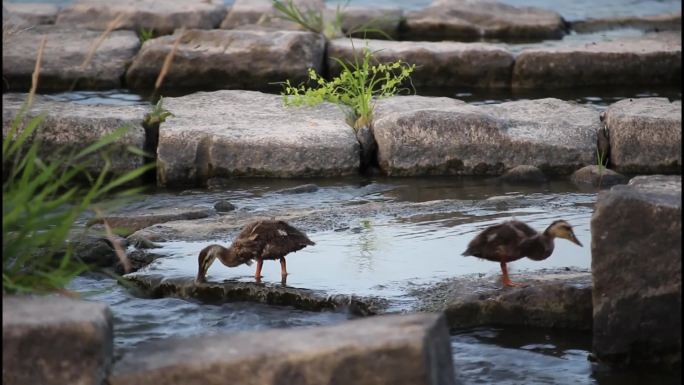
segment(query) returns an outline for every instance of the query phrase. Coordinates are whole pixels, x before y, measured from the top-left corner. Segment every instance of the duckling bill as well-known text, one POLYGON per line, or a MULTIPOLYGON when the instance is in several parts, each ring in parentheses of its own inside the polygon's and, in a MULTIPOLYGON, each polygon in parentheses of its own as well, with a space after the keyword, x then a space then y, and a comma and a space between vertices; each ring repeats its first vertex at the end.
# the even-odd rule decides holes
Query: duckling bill
POLYGON ((576 237, 570 224, 564 220, 559 220, 552 222, 544 232, 538 232, 523 222, 513 220, 489 227, 484 230, 471 240, 466 250, 462 255, 467 256, 472 256, 500 263, 502 274, 502 281, 504 286, 524 286, 524 285, 512 282, 508 275, 506 263, 526 257, 533 260, 540 261, 549 257, 554 249, 554 238, 561 238, 566 239, 582 247, 581 243, 576 237))
POLYGON ((198 259, 198 270, 196 282, 206 282, 206 273, 213 262, 217 259, 227 267, 234 267, 244 264, 251 265, 253 259, 257 261, 255 276, 256 280, 260 282, 263 260, 279 260, 281 265, 281 279, 285 281, 287 274, 285 255, 300 250, 309 245, 316 245, 308 238, 306 234, 283 221, 269 220, 253 221, 246 225, 228 248, 216 244, 208 246, 201 250, 198 259))

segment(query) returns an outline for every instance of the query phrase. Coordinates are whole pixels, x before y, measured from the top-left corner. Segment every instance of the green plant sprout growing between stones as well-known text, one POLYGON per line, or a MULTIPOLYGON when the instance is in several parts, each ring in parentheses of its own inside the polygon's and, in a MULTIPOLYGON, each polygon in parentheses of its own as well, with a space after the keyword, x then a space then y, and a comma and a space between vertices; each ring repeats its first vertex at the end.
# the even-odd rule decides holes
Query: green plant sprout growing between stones
POLYGON ((596 151, 597 159, 597 163, 599 174, 599 178, 598 187, 600 187, 602 181, 603 173, 605 166, 607 163, 605 159, 605 153, 597 148, 596 151))
MULTIPOLYGON (((274 17, 292 22, 299 25, 304 29, 312 32, 322 34, 328 40, 344 36, 342 28, 344 14, 344 10, 348 5, 351 0, 347 0, 342 6, 338 3, 333 17, 328 17, 322 10, 308 9, 302 11, 294 4, 294 0, 272 0, 273 7, 280 13, 274 17)), ((374 25, 382 20, 381 18, 375 18, 359 26, 358 26, 347 32, 348 35, 363 33, 376 33, 388 39, 392 39, 387 33, 378 28, 373 28, 374 25)))
POLYGON ((141 45, 142 44, 151 39, 154 37, 154 30, 153 28, 147 29, 143 27, 139 30, 139 34, 138 34, 141 45))
POLYGON ((288 79, 282 85, 285 105, 292 106, 306 105, 311 106, 327 101, 341 106, 347 117, 347 123, 355 130, 371 124, 375 103, 378 99, 392 96, 411 89, 401 87, 405 82, 409 82, 414 90, 410 77, 415 68, 415 64, 409 64, 400 60, 390 63, 378 63, 372 66, 373 54, 368 48, 364 48, 361 61, 354 50, 354 60, 345 62, 337 58, 332 58, 341 66, 341 73, 329 81, 312 69, 308 69, 309 79, 314 85, 310 88, 303 84, 296 86, 291 85, 288 79))
POLYGON ((156 125, 165 122, 166 118, 170 116, 174 116, 170 111, 166 110, 163 106, 163 97, 160 97, 156 104, 153 106, 152 111, 145 115, 143 123, 147 126, 156 125))

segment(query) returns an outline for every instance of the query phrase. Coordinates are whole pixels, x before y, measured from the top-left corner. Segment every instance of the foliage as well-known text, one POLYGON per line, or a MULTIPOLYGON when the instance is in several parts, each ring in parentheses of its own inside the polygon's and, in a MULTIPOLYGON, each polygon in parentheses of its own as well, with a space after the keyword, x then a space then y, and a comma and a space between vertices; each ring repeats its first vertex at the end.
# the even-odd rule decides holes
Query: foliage
POLYGON ((139 30, 139 34, 138 34, 141 45, 142 44, 151 39, 154 37, 154 30, 153 28, 147 29, 143 27, 139 30))
MULTIPOLYGON (((71 248, 65 244, 74 223, 86 210, 96 208, 96 204, 105 198, 130 196, 138 192, 140 188, 121 188, 139 177, 155 164, 150 164, 116 177, 110 175, 111 163, 106 151, 108 146, 127 133, 130 127, 121 127, 80 151, 67 154, 51 154, 52 161, 46 161, 40 158, 40 141, 32 138, 34 133, 44 118, 44 114, 28 119, 25 115, 26 103, 17 114, 4 138, 2 151, 3 175, 3 293, 28 292, 43 293, 62 289, 77 275, 88 269, 86 265, 72 256, 71 248), (94 161, 99 159, 95 155, 100 155, 103 165, 98 175, 92 175, 88 170, 94 161), (87 187, 75 182, 78 180, 87 180, 87 187)), ((141 150, 130 148, 137 154, 141 150)))
POLYGON ((156 104, 153 104, 152 111, 147 114, 144 119, 144 125, 150 125, 159 124, 165 122, 166 118, 170 116, 174 116, 172 113, 163 107, 163 97, 160 97, 156 104))
POLYGON ((409 89, 402 87, 405 82, 410 82, 410 76, 416 65, 410 65, 400 60, 392 63, 378 63, 372 66, 373 53, 368 49, 364 47, 362 59, 357 55, 355 50, 353 61, 344 62, 340 59, 334 58, 341 68, 341 73, 329 81, 312 69, 309 69, 309 79, 315 86, 309 87, 303 84, 296 87, 291 85, 289 80, 283 83, 283 95, 286 105, 314 105, 327 101, 346 107, 345 112, 350 124, 355 130, 371 123, 376 99, 392 96, 409 89))

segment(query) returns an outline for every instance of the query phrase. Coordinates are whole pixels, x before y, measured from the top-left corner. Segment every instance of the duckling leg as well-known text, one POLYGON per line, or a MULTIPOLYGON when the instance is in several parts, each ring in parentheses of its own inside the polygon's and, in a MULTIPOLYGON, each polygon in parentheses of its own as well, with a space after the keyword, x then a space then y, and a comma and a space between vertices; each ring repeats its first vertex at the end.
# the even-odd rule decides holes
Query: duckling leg
POLYGON ((508 275, 507 266, 506 267, 506 262, 501 262, 500 264, 502 271, 503 276, 502 277, 502 282, 504 286, 517 287, 524 287, 527 285, 523 284, 517 283, 511 281, 508 275))
POLYGON ((280 259, 281 269, 281 277, 285 278, 288 274, 286 268, 286 262, 285 257, 281 257, 280 259))
POLYGON ((262 268, 263 264, 263 259, 259 258, 258 260, 257 258, 257 263, 255 275, 255 278, 257 282, 260 282, 262 276, 261 273, 262 268))

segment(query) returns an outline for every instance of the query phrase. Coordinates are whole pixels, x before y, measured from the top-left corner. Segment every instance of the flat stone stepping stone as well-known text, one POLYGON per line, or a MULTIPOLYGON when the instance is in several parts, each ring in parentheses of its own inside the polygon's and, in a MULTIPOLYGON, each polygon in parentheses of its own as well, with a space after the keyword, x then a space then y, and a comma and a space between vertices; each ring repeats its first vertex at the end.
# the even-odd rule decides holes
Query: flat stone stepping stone
POLYGON ((65 27, 50 25, 44 25, 21 30, 10 37, 3 45, 3 76, 6 81, 5 87, 12 92, 28 91, 31 85, 31 81, 40 44, 44 36, 48 37, 43 54, 38 85, 38 90, 67 90, 75 84, 75 89, 113 89, 122 87, 121 81, 128 65, 132 60, 141 45, 136 34, 130 31, 115 31, 108 35, 94 53, 91 61, 85 68, 81 67, 93 45, 100 36, 101 32, 72 27, 65 27))
POLYGON ((409 315, 391 315, 353 320, 330 326, 266 330, 241 333, 199 335, 183 338, 173 338, 142 343, 117 362, 107 382, 112 385, 205 384, 209 385, 228 384, 288 384, 305 385, 338 384, 373 385, 382 384, 405 385, 456 385, 451 354, 449 332, 443 316, 438 314, 413 314, 409 315))
POLYGON ((494 38, 508 40, 539 40, 559 38, 564 35, 564 22, 560 15, 554 11, 533 7, 516 7, 493 1, 443 0, 436 0, 429 6, 421 10, 407 12, 405 23, 406 29, 402 34, 402 38, 410 40, 476 40, 480 38, 494 38))
MULTIPOLYGON (((145 130, 142 125, 142 120, 147 111, 147 107, 135 105, 89 105, 51 100, 44 96, 36 96, 31 108, 27 113, 27 120, 46 112, 45 118, 34 133, 33 139, 40 139, 42 143, 39 154, 45 160, 52 160, 55 154, 73 151, 77 152, 84 149, 106 135, 124 126, 129 126, 131 130, 107 148, 110 152, 111 172, 115 174, 125 173, 143 165, 143 157, 128 151, 127 147, 131 146, 141 150, 145 148, 145 130)), ((7 133, 16 114, 27 98, 27 94, 3 94, 3 136, 7 133)), ((104 162, 97 153, 91 156, 92 163, 87 169, 99 174, 104 162)))
POLYGON ((362 49, 366 47, 374 54, 375 59, 384 63, 402 60, 417 67, 411 77, 412 82, 415 86, 450 87, 464 86, 469 87, 500 88, 510 87, 511 74, 514 58, 512 54, 503 48, 483 43, 433 42, 422 42, 346 39, 333 39, 328 45, 328 62, 331 74, 336 74, 340 72, 340 65, 332 58, 337 58, 345 62, 354 62, 354 57, 363 58, 362 49))
POLYGON ((60 12, 55 23, 62 25, 76 25, 82 28, 105 30, 112 21, 122 14, 123 18, 117 29, 133 30, 137 32, 144 28, 150 30, 159 35, 172 33, 176 29, 182 27, 189 29, 210 29, 217 28, 225 16, 227 10, 222 1, 208 0, 120 0, 116 1, 100 0, 77 0, 60 12))
MULTIPOLYGON (((162 89, 193 89, 197 90, 234 89, 265 89, 274 86, 269 83, 282 82, 288 79, 294 84, 298 84, 306 79, 308 67, 320 72, 322 70, 325 41, 321 35, 308 32, 296 31, 218 30, 190 30, 185 32, 178 46, 170 68, 164 79, 162 89)), ((128 70, 126 80, 128 86, 135 89, 152 89, 167 55, 171 50, 178 35, 174 34, 150 40, 145 43, 128 70)))
POLYGON ((665 32, 645 35, 641 37, 616 39, 611 41, 602 41, 580 44, 569 44, 565 46, 531 48, 523 50, 516 58, 513 72, 512 85, 513 89, 542 88, 547 89, 615 85, 633 86, 642 85, 654 86, 679 84, 681 77, 681 33, 665 32))
POLYGON ((344 115, 338 106, 326 103, 315 107, 285 107, 281 96, 252 91, 217 91, 197 93, 182 97, 165 99, 165 107, 175 115, 160 125, 158 151, 158 183, 163 186, 178 185, 204 185, 210 177, 329 177, 356 174, 360 160, 360 147, 352 129, 345 122, 344 115))
POLYGON ((58 6, 54 4, 44 3, 17 3, 3 2, 3 13, 8 12, 22 19, 29 25, 36 26, 34 25, 54 24, 59 10, 58 6))
POLYGON ((480 278, 466 277, 450 279, 426 288, 415 289, 412 294, 418 298, 414 311, 445 312, 450 328, 468 328, 481 326, 508 325, 585 330, 592 330, 592 285, 591 272, 584 270, 566 269, 522 273, 513 280, 526 284, 526 287, 516 288, 502 287, 500 276, 480 278))
POLYGON ((681 30, 681 12, 677 13, 666 13, 654 15, 640 16, 626 16, 602 18, 589 18, 585 20, 579 20, 571 23, 571 29, 577 32, 583 33, 625 28, 632 28, 650 31, 681 30))
MULTIPOLYGON (((248 25, 261 25, 267 27, 277 27, 281 29, 298 30, 303 29, 300 25, 285 19, 277 17, 280 13, 274 8, 272 0, 235 0, 221 23, 220 28, 225 29, 233 29, 242 27, 248 25)), ((324 13, 325 5, 322 0, 293 0, 293 4, 304 14, 308 11, 324 13)))
POLYGON ((190 207, 182 208, 175 207, 173 208, 167 208, 148 210, 142 212, 130 213, 123 213, 106 216, 90 222, 91 225, 98 224, 102 224, 106 221, 108 225, 118 230, 117 233, 124 236, 129 235, 139 230, 156 224, 179 220, 189 220, 205 218, 214 214, 214 210, 203 208, 194 208, 190 207))
POLYGON ((134 284, 147 295, 157 298, 174 297, 199 300, 205 303, 220 303, 242 301, 249 301, 273 305, 290 306, 303 310, 317 311, 330 310, 347 310, 354 315, 370 315, 377 314, 386 309, 389 303, 386 299, 374 297, 362 297, 341 294, 329 295, 324 292, 278 285, 234 281, 212 282, 197 284, 193 278, 165 278, 161 275, 153 275, 141 273, 126 274, 126 280, 134 284))
POLYGON ((378 101, 374 117, 373 130, 378 147, 378 161, 383 173, 393 176, 440 175, 500 175, 506 170, 519 165, 536 166, 548 175, 569 174, 578 168, 595 163, 596 133, 601 124, 598 111, 592 107, 550 98, 518 101, 489 105, 473 106, 456 99, 413 96, 398 96, 378 101))
POLYGON ((681 363, 681 310, 682 212, 681 175, 671 176, 656 175, 635 177, 626 185, 620 185, 598 195, 591 223, 592 278, 594 283, 593 302, 593 350, 601 360, 644 364, 660 364, 681 363), (638 322, 634 321, 638 313, 638 322))
POLYGON ((37 296, 3 295, 2 311, 3 315, 3 384, 40 384, 49 385, 72 384, 100 384, 106 382, 106 377, 112 364, 113 336, 113 315, 105 304, 89 301, 74 300, 61 295, 37 296), (63 349, 66 344, 69 348, 63 349))
MULTIPOLYGON (((394 39, 399 37, 401 23, 403 19, 404 13, 402 9, 398 7, 387 6, 379 7, 353 6, 348 6, 342 9, 342 32, 349 33, 356 31, 353 35, 362 38, 386 39, 386 36, 376 31, 367 31, 364 36, 362 29, 371 29, 380 31, 394 39)), ((327 11, 330 18, 334 17, 336 13, 336 6, 328 5, 327 11)))
POLYGON ((626 173, 681 173, 682 156, 681 151, 681 100, 671 102, 666 98, 636 98, 622 100, 611 105, 605 112, 604 121, 608 129, 610 146, 610 164, 616 171, 626 173))

